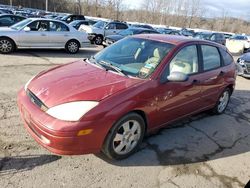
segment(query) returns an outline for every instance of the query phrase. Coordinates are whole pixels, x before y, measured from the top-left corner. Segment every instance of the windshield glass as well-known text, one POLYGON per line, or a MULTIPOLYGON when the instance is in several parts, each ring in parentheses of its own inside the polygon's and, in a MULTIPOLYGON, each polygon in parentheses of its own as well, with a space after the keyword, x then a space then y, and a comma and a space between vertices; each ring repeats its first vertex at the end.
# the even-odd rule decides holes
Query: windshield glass
POLYGON ((68 25, 75 26, 81 21, 77 20, 72 22, 68 25))
POLYGON ((96 23, 93 25, 93 26, 97 28, 103 29, 104 27, 107 23, 108 22, 100 21, 96 23))
POLYGON ((167 55, 174 46, 173 44, 172 44, 145 39, 135 38, 130 37, 122 40, 116 43, 96 54, 94 57, 97 63, 105 62, 117 67, 123 72, 130 76, 137 77, 144 79, 148 78, 154 71, 161 62, 163 58, 167 55))
POLYGON ((11 29, 18 30, 22 28, 26 25, 31 22, 31 19, 26 19, 22 21, 17 23, 10 27, 11 29))

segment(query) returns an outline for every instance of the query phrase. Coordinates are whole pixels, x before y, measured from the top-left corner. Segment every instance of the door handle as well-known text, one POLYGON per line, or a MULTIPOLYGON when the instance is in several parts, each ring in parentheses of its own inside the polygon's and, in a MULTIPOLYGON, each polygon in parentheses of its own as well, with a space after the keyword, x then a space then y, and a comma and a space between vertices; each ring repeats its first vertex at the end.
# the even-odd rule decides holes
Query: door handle
POLYGON ((225 75, 225 72, 223 71, 222 70, 219 74, 219 76, 221 76, 225 75))

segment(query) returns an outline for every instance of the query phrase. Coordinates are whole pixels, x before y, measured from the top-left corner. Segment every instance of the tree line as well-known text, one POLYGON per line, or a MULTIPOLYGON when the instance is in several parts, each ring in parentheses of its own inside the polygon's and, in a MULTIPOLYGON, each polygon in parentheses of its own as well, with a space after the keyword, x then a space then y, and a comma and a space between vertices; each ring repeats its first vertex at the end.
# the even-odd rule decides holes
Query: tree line
MULTIPOLYGON (((216 18, 213 17, 213 12, 205 9, 199 0, 143 0, 138 9, 129 9, 125 4, 125 0, 49 0, 49 11, 58 12, 79 13, 90 16, 101 17, 125 21, 130 21, 146 23, 166 25, 167 26, 173 26, 185 28, 196 28, 227 32, 242 33, 248 33, 250 30, 250 23, 244 19, 232 18, 226 10, 223 10, 220 16, 216 18)), ((19 6, 42 9, 45 9, 45 0, 12 0, 13 6, 19 6)), ((9 4, 10 0, 0 0, 0 4, 9 4)))

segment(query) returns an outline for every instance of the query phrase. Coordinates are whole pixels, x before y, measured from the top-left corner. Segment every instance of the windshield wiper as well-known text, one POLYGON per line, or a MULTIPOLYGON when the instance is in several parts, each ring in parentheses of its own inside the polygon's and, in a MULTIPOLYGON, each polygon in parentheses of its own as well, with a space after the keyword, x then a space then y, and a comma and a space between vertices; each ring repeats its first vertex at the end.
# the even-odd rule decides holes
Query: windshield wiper
POLYGON ((118 73, 124 75, 122 76, 127 76, 127 74, 121 69, 115 66, 110 63, 104 61, 100 61, 99 64, 105 67, 107 67, 106 71, 107 70, 112 70, 118 72, 118 73))
POLYGON ((89 63, 96 65, 101 68, 106 70, 106 68, 102 66, 102 65, 97 62, 94 56, 90 56, 92 57, 85 59, 88 60, 89 63))

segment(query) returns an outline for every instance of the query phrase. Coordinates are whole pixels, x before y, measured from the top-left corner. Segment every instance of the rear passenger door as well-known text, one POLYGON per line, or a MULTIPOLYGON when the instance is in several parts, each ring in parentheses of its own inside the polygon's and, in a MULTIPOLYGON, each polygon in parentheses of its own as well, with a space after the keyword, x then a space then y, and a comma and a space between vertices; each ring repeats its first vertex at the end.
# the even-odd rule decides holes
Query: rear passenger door
POLYGON ((200 47, 201 54, 202 58, 202 73, 203 71, 200 81, 202 88, 202 102, 206 107, 210 107, 214 106, 219 96, 223 89, 224 83, 224 76, 225 72, 223 71, 222 64, 222 60, 218 47, 202 44, 200 47))
POLYGON ((64 47, 67 41, 70 40, 70 30, 68 26, 67 25, 60 22, 52 21, 50 21, 49 24, 49 39, 50 43, 48 47, 64 47))

